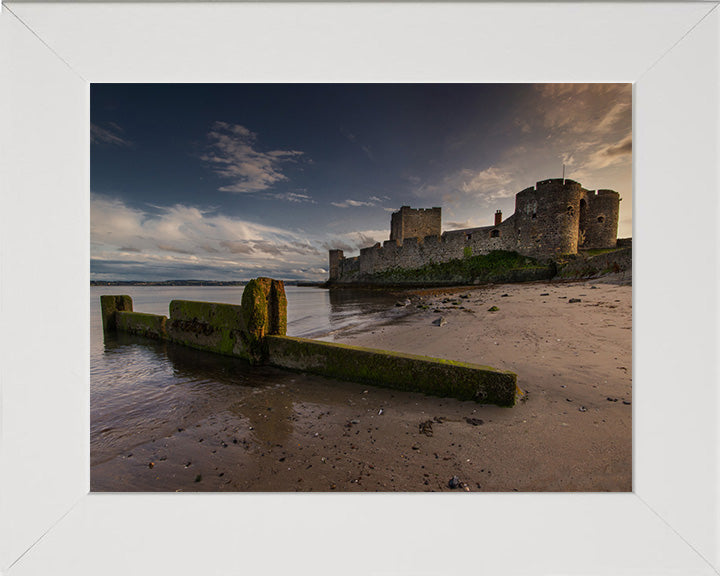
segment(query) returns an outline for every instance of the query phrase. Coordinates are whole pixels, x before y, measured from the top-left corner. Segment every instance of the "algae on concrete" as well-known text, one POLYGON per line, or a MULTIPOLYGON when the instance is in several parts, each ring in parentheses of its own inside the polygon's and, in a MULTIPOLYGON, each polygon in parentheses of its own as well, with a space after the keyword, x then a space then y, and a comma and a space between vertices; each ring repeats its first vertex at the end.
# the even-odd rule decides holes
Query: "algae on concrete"
POLYGON ((289 337, 285 336, 287 325, 287 302, 282 282, 266 278, 250 280, 244 290, 240 305, 174 300, 170 303, 170 317, 132 312, 132 301, 129 296, 102 296, 103 324, 133 334, 159 339, 166 339, 179 344, 216 353, 243 358, 253 363, 268 363, 279 367, 309 372, 329 377, 404 390, 507 406, 515 404, 516 374, 484 366, 434 358, 289 337))
POLYGON ((292 337, 268 336, 269 363, 275 366, 346 380, 409 391, 421 392, 432 395, 509 406, 514 405, 517 383, 517 374, 484 366, 435 358, 292 337))
POLYGON ((117 325, 117 330, 126 332, 132 334, 159 340, 167 339, 167 331, 166 326, 167 318, 164 316, 144 313, 124 311, 116 311, 117 325))
POLYGON ((133 305, 131 297, 127 295, 101 295, 101 307, 103 330, 104 332, 116 330, 116 311, 133 311, 133 305))

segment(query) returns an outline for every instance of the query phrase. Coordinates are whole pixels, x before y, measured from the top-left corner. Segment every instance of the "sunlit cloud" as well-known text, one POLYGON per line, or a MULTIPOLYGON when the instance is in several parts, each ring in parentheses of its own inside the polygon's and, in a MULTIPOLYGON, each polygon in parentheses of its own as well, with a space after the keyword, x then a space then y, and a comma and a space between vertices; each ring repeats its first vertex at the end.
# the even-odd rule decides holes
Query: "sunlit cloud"
POLYGON ((93 258, 93 278, 101 278, 95 272, 105 268, 102 263, 126 263, 115 268, 117 277, 131 266, 145 266, 144 278, 167 277, 166 273, 180 274, 173 278, 199 277, 200 272, 211 274, 214 279, 246 279, 259 270, 262 274, 273 274, 280 278, 287 278, 290 270, 299 269, 308 270, 321 268, 327 259, 326 248, 321 248, 324 238, 314 239, 297 232, 247 221, 237 217, 230 217, 211 210, 201 210, 192 206, 176 205, 166 207, 154 206, 152 213, 128 206, 119 200, 94 193, 91 197, 91 238, 93 258))

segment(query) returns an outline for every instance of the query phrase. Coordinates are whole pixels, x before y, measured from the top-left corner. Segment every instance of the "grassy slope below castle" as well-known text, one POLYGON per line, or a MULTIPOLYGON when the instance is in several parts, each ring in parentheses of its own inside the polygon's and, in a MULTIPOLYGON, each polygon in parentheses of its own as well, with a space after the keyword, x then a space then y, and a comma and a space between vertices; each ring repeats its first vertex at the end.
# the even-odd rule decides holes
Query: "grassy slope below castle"
POLYGON ((402 285, 406 286, 423 285, 433 285, 440 286, 497 283, 527 282, 557 278, 579 278, 596 276, 631 268, 631 248, 591 250, 576 256, 561 258, 552 262, 541 262, 513 251, 496 250, 484 255, 469 256, 440 263, 432 263, 413 269, 395 268, 356 278, 348 283, 375 285, 402 285))
POLYGON ((555 275, 555 266, 541 263, 535 259, 521 255, 516 252, 497 250, 485 255, 470 256, 441 263, 430 263, 422 267, 413 269, 394 268, 373 274, 368 279, 368 283, 387 284, 462 284, 516 282, 548 279, 555 275))

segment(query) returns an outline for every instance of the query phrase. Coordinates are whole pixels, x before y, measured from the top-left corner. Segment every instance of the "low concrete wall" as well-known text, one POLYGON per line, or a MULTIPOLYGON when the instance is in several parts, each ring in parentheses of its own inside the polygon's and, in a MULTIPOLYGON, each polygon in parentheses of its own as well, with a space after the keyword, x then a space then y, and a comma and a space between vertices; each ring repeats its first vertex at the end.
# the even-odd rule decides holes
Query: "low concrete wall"
POLYGON ((216 353, 242 358, 253 363, 265 363, 284 368, 309 372, 325 376, 379 386, 507 406, 515 404, 516 374, 483 366, 446 360, 316 341, 285 336, 287 323, 287 303, 282 282, 265 278, 252 280, 245 286, 240 305, 178 300, 171 301, 169 319, 163 316, 133 312, 130 296, 102 296, 103 325, 107 331, 113 330, 171 342, 216 353))
POLYGON ((517 376, 513 373, 494 369, 490 367, 441 359, 284 336, 268 336, 269 363, 275 366, 317 374, 355 382, 460 399, 509 406, 515 403, 517 376))
POLYGON ((167 320, 165 316, 135 312, 123 311, 116 311, 116 329, 131 334, 159 340, 167 339, 167 330, 166 326, 167 320))
POLYGON ((168 335, 170 340, 176 343, 200 349, 227 355, 237 356, 250 360, 254 358, 249 345, 251 340, 243 335, 247 330, 243 315, 243 306, 226 304, 177 300, 173 300, 170 304, 170 319, 168 327, 168 335))

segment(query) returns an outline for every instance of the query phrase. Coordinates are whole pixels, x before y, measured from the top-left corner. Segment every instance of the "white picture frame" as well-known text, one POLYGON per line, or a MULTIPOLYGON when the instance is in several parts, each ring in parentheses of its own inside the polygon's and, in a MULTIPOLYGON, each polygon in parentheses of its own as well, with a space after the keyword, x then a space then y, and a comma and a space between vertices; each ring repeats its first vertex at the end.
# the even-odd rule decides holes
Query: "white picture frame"
POLYGON ((718 215, 720 100, 720 11, 716 2, 581 4, 503 3, 308 3, 55 3, 5 2, 0 15, 0 327, 2 434, 0 438, 0 573, 13 576, 47 574, 455 574, 467 571, 494 574, 717 574, 720 570, 720 393, 718 389, 718 215), (160 494, 89 494, 89 82, 271 82, 634 82, 634 223, 633 492, 622 494, 160 494))

